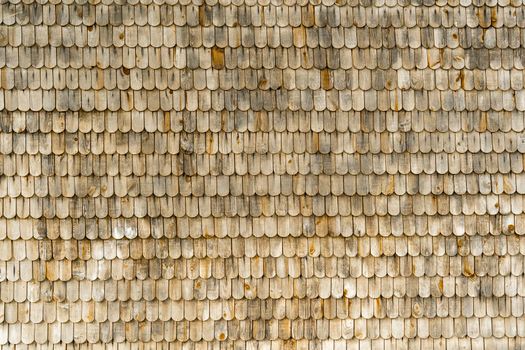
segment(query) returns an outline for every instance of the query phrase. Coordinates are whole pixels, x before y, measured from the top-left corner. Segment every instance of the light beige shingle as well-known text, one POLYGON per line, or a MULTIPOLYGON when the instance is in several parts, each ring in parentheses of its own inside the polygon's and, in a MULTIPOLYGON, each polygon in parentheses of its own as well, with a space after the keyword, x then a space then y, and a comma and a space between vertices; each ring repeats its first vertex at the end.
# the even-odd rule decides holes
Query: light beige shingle
POLYGON ((5 348, 147 348, 193 350, 228 348, 243 349, 524 349, 525 232, 523 158, 525 148, 522 32, 525 27, 525 13, 521 0, 376 0, 136 0, 50 1, 14 0, 0 5, 0 347, 5 348))

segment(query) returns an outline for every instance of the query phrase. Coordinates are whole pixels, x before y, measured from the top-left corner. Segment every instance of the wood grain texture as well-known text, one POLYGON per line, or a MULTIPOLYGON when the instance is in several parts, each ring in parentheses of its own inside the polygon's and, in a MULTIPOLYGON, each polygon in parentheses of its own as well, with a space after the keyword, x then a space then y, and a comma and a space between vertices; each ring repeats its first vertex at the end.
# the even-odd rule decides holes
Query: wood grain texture
POLYGON ((0 0, 0 349, 116 349, 230 350, 525 349, 525 48, 525 7, 521 0, 0 0))

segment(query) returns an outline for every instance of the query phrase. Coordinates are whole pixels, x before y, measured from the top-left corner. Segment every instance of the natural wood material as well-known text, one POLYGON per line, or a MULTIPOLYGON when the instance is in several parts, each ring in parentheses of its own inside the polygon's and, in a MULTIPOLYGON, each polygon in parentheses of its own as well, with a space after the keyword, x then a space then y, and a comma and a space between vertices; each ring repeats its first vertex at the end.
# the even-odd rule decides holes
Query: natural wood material
POLYGON ((525 75, 525 5, 519 0, 0 0, 0 349, 233 350, 525 349, 525 75))

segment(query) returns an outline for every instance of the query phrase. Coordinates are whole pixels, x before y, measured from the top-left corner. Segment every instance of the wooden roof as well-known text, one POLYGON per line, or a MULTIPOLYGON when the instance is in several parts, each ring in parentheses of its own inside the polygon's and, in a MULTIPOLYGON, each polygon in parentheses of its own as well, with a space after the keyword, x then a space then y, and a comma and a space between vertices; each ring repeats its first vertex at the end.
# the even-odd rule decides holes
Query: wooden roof
POLYGON ((525 349, 525 113, 525 5, 519 0, 11 0, 0 2, 0 348, 5 349, 99 349, 254 350, 525 349))

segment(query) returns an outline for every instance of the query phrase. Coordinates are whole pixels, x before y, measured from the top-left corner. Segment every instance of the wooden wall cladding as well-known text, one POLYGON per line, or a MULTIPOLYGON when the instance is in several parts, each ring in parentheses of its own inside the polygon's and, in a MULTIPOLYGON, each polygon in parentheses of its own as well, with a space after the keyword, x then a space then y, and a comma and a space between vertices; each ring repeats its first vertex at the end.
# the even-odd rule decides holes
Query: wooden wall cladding
POLYGON ((525 349, 525 216, 524 127, 525 7, 521 0, 376 0, 4 0, 0 2, 0 349, 113 349, 234 350, 525 349))

